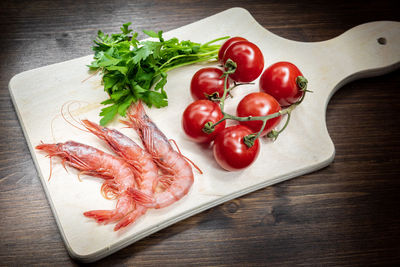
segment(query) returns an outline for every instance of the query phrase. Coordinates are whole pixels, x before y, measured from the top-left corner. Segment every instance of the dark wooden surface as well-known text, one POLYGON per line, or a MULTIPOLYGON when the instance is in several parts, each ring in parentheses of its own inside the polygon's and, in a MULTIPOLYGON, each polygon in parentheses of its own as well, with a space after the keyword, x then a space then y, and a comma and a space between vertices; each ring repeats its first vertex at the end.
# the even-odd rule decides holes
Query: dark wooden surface
MULTIPOLYGON (((172 265, 254 265, 327 265, 338 266, 394 265, 400 263, 399 169, 400 161, 400 121, 399 70, 383 76, 356 81, 346 85, 333 96, 327 110, 327 126, 336 148, 336 157, 331 165, 321 170, 258 191, 216 207, 162 230, 98 262, 97 265, 172 265)), ((99 28, 109 32, 116 31, 123 22, 132 21, 137 29, 157 29, 170 30, 235 6, 245 7, 266 28, 283 37, 300 41, 319 41, 332 38, 359 24, 376 20, 400 20, 395 1, 303 2, 275 1, 182 1, 1 1, 0 6, 0 256, 0 265, 78 265, 68 255, 56 225, 33 163, 24 137, 11 102, 7 86, 11 77, 20 72, 90 54, 91 42, 99 28)))

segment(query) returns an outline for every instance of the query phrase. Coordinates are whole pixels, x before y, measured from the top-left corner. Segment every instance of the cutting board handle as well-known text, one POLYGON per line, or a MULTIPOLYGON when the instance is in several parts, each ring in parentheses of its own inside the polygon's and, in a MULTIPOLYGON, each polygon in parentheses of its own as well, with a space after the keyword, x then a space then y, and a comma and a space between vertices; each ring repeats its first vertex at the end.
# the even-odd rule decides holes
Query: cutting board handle
POLYGON ((324 62, 322 67, 327 69, 326 75, 332 75, 326 78, 333 83, 328 99, 338 88, 351 81, 362 78, 376 76, 384 74, 394 70, 400 67, 400 22, 390 21, 376 21, 357 26, 349 30, 335 38, 324 42, 316 43, 324 53, 328 53, 325 58, 329 58, 328 62, 324 62))

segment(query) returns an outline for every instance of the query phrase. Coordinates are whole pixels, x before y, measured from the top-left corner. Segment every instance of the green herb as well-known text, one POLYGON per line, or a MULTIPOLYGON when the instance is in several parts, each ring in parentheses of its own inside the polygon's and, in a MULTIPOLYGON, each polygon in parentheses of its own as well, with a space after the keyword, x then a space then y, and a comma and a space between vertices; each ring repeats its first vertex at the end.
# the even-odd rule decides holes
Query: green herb
POLYGON ((158 108, 164 107, 168 105, 167 94, 164 87, 167 82, 167 72, 173 69, 183 66, 199 62, 213 60, 217 59, 218 52, 220 45, 212 44, 219 41, 230 37, 224 37, 213 40, 204 44, 195 43, 190 41, 180 41, 176 38, 172 38, 168 40, 164 40, 162 31, 157 32, 144 30, 143 32, 150 37, 159 39, 156 41, 143 41, 139 42, 137 39, 138 33, 132 31, 129 27, 131 23, 125 23, 121 28, 121 33, 108 35, 99 30, 97 38, 94 42, 96 44, 91 48, 95 51, 94 60, 88 67, 93 71, 101 71, 104 90, 109 94, 109 98, 101 103, 108 106, 102 109, 100 115, 102 118, 100 124, 105 125, 118 114, 125 116, 127 110, 131 103, 141 100, 150 107, 154 106, 158 108))

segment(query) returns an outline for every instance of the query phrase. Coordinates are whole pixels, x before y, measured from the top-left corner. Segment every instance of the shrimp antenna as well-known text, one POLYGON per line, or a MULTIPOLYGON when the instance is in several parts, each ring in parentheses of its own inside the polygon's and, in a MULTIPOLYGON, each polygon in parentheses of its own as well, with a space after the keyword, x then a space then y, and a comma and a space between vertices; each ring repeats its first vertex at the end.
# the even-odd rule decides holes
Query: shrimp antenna
POLYGON ((175 146, 179 154, 195 168, 196 168, 199 173, 202 174, 203 174, 202 170, 191 160, 187 157, 182 154, 175 140, 173 139, 169 139, 169 142, 173 143, 175 146))
POLYGON ((65 122, 66 122, 75 128, 76 128, 81 131, 90 133, 89 132, 87 129, 78 127, 78 126, 73 123, 74 122, 79 125, 84 126, 82 122, 82 121, 76 119, 72 114, 71 109, 71 105, 75 103, 80 103, 77 101, 71 101, 64 103, 61 108, 61 115, 65 122), (66 118, 64 111, 66 105, 67 105, 66 110, 66 111, 73 122, 66 118))
MULTIPOLYGON (((65 102, 62 106, 61 105, 60 114, 64 121, 81 131, 88 132, 90 132, 85 128, 81 128, 77 126, 73 123, 74 122, 84 127, 84 125, 81 120, 77 120, 72 114, 71 109, 71 105, 75 103, 80 103, 77 101, 73 100, 65 102), (73 122, 72 123, 65 115, 65 106, 66 108, 66 114, 67 112, 70 118, 73 122)), ((55 133, 54 128, 55 128, 54 123, 57 118, 60 115, 55 115, 52 119, 50 124, 51 134, 54 143, 56 143, 55 133)), ((49 179, 50 181, 50 176, 49 179)))
POLYGON ((50 171, 49 175, 48 182, 50 181, 52 174, 52 157, 48 157, 50 158, 50 171))

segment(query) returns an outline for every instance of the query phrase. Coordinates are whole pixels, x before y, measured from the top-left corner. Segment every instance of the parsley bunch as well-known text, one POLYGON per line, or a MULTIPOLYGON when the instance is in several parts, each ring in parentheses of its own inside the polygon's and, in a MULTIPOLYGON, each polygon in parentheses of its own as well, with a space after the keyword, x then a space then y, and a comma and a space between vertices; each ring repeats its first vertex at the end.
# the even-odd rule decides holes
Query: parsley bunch
POLYGON ((158 108, 168 106, 167 94, 164 89, 167 79, 167 71, 183 66, 199 62, 218 59, 217 57, 220 45, 212 44, 229 37, 224 37, 213 40, 204 44, 195 43, 190 41, 179 41, 176 37, 165 41, 162 35, 162 31, 157 32, 144 30, 143 32, 150 37, 159 39, 156 41, 143 41, 139 42, 137 39, 138 33, 129 29, 130 22, 125 24, 121 28, 121 33, 108 35, 99 30, 97 37, 92 48, 95 52, 94 56, 94 60, 88 67, 93 71, 101 71, 104 89, 108 94, 110 98, 100 104, 108 105, 101 110, 100 115, 102 118, 99 124, 104 125, 114 118, 117 113, 124 117, 129 106, 136 101, 141 100, 146 103, 149 107, 154 106, 158 108))

